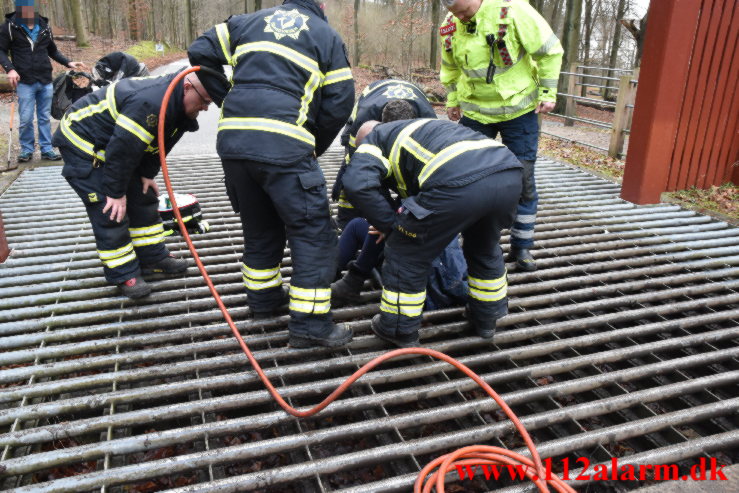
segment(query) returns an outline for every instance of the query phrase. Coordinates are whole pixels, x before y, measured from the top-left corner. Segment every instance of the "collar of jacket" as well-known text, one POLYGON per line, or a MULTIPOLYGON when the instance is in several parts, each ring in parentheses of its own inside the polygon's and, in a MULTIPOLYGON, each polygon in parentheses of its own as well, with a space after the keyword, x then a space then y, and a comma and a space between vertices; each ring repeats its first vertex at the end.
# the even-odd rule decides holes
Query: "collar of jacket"
POLYGON ((324 12, 314 0, 284 0, 283 5, 295 4, 309 10, 318 16, 325 21, 327 21, 327 18, 324 12))
MULTIPOLYGON (((12 12, 5 15, 6 20, 12 27, 22 30, 24 35, 25 33, 19 21, 17 21, 15 12, 12 12)), ((48 28, 48 18, 38 15, 35 17, 38 19, 39 27, 39 36, 48 28)))
MULTIPOLYGON (((197 120, 189 119, 185 113, 185 109, 183 100, 184 94, 184 77, 175 87, 170 98, 166 116, 168 122, 172 119, 172 125, 187 131, 195 131, 198 127, 197 120)), ((167 86, 183 69, 171 75, 168 79, 167 86)))

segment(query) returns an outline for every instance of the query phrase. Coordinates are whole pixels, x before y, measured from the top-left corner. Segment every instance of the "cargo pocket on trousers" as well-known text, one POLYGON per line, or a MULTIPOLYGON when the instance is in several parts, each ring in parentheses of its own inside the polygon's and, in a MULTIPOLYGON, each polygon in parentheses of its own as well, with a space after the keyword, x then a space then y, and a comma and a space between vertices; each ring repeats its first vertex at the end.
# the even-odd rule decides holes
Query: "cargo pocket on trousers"
POLYGON ((417 203, 414 197, 409 197, 403 200, 402 206, 397 218, 397 223, 395 227, 395 231, 415 242, 423 243, 427 237, 429 216, 433 215, 433 211, 427 209, 417 203))
POLYGON ((238 195, 236 191, 234 186, 224 177, 225 187, 228 198, 232 206, 233 211, 239 215, 240 211, 238 200, 238 195))
POLYGON ((325 179, 321 170, 314 170, 298 175, 301 187, 304 191, 305 209, 304 213, 306 218, 317 217, 328 215, 328 203, 325 179))

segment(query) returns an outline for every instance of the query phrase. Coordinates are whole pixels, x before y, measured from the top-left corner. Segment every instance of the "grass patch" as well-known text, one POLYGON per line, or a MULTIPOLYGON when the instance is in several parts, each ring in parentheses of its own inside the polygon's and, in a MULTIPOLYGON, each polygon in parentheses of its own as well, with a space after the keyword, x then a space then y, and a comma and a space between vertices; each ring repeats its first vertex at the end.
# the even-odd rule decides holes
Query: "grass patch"
POLYGON ((172 47, 163 42, 164 52, 159 52, 155 50, 156 44, 154 41, 142 41, 128 48, 125 52, 133 56, 140 61, 160 56, 164 56, 173 53, 183 51, 172 47))
POLYGON ((719 186, 713 186, 708 189, 700 189, 693 187, 689 189, 672 192, 664 193, 662 197, 669 201, 678 203, 683 206, 700 212, 713 213, 717 213, 726 216, 734 223, 739 223, 739 187, 729 183, 719 186))
POLYGON ((541 135, 539 142, 539 152, 555 159, 575 165, 584 169, 593 171, 609 179, 620 182, 624 175, 625 162, 622 160, 611 158, 598 151, 570 142, 566 142, 562 140, 541 135))

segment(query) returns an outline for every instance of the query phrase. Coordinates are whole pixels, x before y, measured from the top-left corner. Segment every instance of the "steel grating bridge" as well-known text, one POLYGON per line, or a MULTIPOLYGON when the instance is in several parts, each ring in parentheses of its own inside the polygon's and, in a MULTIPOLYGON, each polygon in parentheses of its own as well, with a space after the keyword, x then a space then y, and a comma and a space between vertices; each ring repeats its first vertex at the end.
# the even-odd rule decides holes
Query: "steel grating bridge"
MULTIPOLYGON (((392 361, 362 378, 347 394, 313 419, 296 419, 279 410, 249 366, 192 262, 184 277, 155 280, 151 297, 132 303, 106 284, 81 202, 60 176, 59 166, 25 171, 0 199, 12 255, 0 269, 0 488, 21 491, 115 492, 182 491, 335 492, 407 492, 421 467, 434 457, 467 444, 489 444, 520 450, 524 444, 490 398, 450 366, 424 356, 392 361)), ((470 335, 460 307, 424 313, 422 344, 452 355, 483 376, 513 408, 532 435, 543 457, 552 457, 556 473, 565 458, 573 465, 583 456, 592 463, 647 464, 677 464, 682 475, 703 457, 727 465, 739 462, 739 229, 673 205, 636 206, 618 199, 619 186, 562 164, 540 159, 537 166, 540 206, 536 235, 538 272, 509 274, 510 312, 492 343, 470 335)), ((334 309, 335 319, 352 325, 356 338, 346 349, 287 349, 286 314, 262 321, 251 321, 240 276, 241 227, 226 198, 217 156, 188 156, 170 160, 175 190, 197 194, 212 230, 194 241, 237 325, 274 384, 294 407, 313 406, 363 364, 389 348, 370 333, 369 320, 378 310, 380 291, 367 283, 361 306, 334 309)), ((459 479, 446 491, 524 491, 527 483, 459 479)), ((588 491, 626 491, 651 483, 637 481, 595 481, 588 491)), ((334 146, 321 160, 328 180, 334 180, 343 151, 334 146)), ((189 257, 184 241, 177 237, 166 240, 172 251, 189 257)), ((291 277, 290 253, 286 249, 281 275, 291 277)))

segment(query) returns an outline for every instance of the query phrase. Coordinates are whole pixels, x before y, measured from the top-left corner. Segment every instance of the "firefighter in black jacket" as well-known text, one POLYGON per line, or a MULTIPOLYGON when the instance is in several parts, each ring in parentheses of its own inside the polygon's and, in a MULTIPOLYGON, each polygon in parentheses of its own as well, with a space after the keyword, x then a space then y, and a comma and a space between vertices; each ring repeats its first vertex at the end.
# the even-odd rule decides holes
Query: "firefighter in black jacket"
POLYGON ((354 107, 352 113, 341 134, 341 144, 346 148, 345 159, 335 181, 332 192, 333 201, 338 201, 337 223, 343 230, 347 223, 358 215, 342 190, 341 180, 347 164, 356 148, 356 136, 359 129, 365 122, 372 120, 387 122, 392 120, 385 117, 385 108, 390 101, 406 100, 415 112, 414 118, 436 118, 436 114, 431 104, 422 90, 413 83, 397 79, 387 79, 373 82, 363 90, 354 107))
MULTIPOLYGON (((158 210, 158 188, 153 179, 159 171, 158 143, 156 138, 159 112, 166 89, 177 74, 162 77, 134 79, 125 79, 89 94, 73 104, 67 111, 54 135, 53 144, 59 147, 64 160, 62 174, 85 204, 96 240, 98 255, 104 266, 104 274, 108 282, 119 286, 123 294, 131 298, 138 298, 148 295, 151 289, 141 276, 142 272, 182 273, 187 269, 187 261, 171 257, 164 243, 165 234, 158 210)), ((167 107, 165 132, 167 153, 179 140, 185 131, 198 130, 196 118, 200 111, 206 111, 211 100, 195 74, 188 74, 175 88, 167 107)))
POLYGON ((462 233, 464 254, 468 265, 469 300, 467 307, 467 317, 478 335, 484 338, 493 337, 496 320, 507 313, 507 280, 499 241, 501 229, 511 226, 521 191, 521 164, 507 148, 477 132, 448 121, 419 119, 380 124, 374 120, 365 124, 357 136, 357 148, 343 178, 344 187, 350 200, 386 239, 385 260, 382 271, 383 289, 379 314, 372 319, 372 330, 381 338, 401 347, 419 346, 418 330, 426 294, 425 288, 432 260, 437 257, 457 234, 462 233), (381 188, 391 188, 402 200, 402 205, 396 212, 382 198, 381 188))
MULTIPOLYGON (((283 290, 280 270, 285 240, 289 239, 293 267, 289 291, 289 343, 291 347, 338 346, 351 341, 351 330, 333 323, 330 308, 330 284, 334 277, 337 239, 331 224, 325 178, 315 158, 327 149, 349 117, 354 99, 354 87, 344 45, 340 37, 328 24, 320 6, 312 0, 286 0, 281 6, 232 17, 202 35, 189 48, 190 63, 223 72, 223 65, 233 65, 232 86, 228 94, 213 94, 216 101, 223 100, 216 148, 222 161, 228 193, 235 211, 240 212, 244 235, 244 253, 242 259, 242 274, 250 308, 256 319, 269 316, 288 299, 288 292, 283 290)), ((203 82, 210 89, 208 77, 203 82)))

